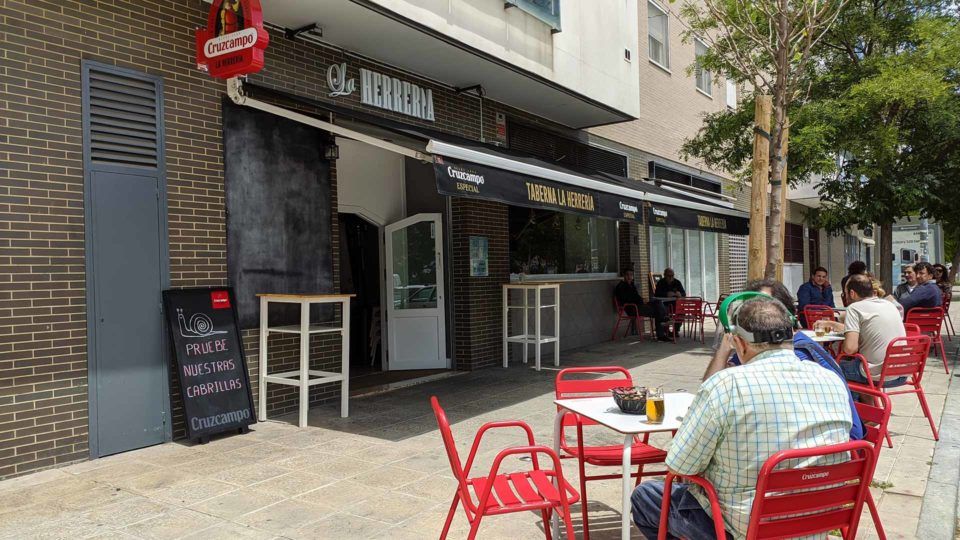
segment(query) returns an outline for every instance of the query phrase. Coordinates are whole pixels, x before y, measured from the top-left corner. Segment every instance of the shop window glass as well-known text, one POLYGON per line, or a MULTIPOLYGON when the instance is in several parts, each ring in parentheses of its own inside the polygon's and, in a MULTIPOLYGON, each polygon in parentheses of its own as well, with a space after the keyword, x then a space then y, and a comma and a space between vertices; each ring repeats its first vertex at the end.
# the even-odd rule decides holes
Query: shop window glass
POLYGON ((573 214, 519 207, 509 207, 511 273, 541 274, 617 273, 617 230, 615 221, 573 214))
POLYGON ((719 296, 718 255, 718 233, 714 232, 703 232, 704 256, 704 273, 705 275, 703 296, 705 300, 715 301, 719 296))
POLYGON ((701 243, 701 231, 687 231, 688 239, 688 281, 685 286, 688 295, 703 297, 703 255, 701 243))
POLYGON ((651 268, 654 273, 662 273, 663 269, 669 265, 667 233, 667 229, 662 227, 651 227, 651 268))
POLYGON ((437 303, 436 257, 434 224, 430 222, 421 222, 392 232, 393 252, 392 251, 394 273, 393 277, 394 303, 395 309, 414 309, 435 308, 437 303))
POLYGON ((670 262, 669 266, 674 269, 677 278, 683 280, 683 286, 688 285, 689 281, 686 276, 686 267, 687 269, 684 241, 684 231, 680 229, 669 228, 670 246, 670 262))
POLYGON ((653 2, 648 2, 648 39, 649 59, 665 68, 669 68, 668 29, 668 14, 653 2))

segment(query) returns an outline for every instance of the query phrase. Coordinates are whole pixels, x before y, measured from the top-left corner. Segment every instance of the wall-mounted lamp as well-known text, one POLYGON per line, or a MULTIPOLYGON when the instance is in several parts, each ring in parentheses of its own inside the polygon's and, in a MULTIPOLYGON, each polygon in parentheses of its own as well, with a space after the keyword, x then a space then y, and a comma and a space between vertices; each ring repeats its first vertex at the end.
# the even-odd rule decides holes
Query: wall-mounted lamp
POLYGON ((323 155, 326 160, 335 160, 339 159, 339 148, 337 144, 331 144, 324 147, 323 155))

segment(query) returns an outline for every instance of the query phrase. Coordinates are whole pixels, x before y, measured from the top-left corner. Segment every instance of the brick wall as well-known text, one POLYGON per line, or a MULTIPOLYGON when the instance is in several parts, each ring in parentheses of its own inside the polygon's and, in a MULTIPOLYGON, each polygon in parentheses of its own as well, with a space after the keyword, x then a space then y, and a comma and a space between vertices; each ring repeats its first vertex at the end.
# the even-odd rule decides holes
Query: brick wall
MULTIPOLYGON (((198 0, 161 0, 147 3, 125 0, 45 2, 6 0, 0 7, 0 171, 0 479, 88 458, 86 331, 80 65, 86 59, 132 68, 163 77, 164 95, 170 274, 173 287, 221 286, 227 283, 221 117, 220 101, 225 85, 195 70, 193 29, 204 25, 209 4, 198 0)), ((500 356, 500 284, 508 275, 506 205, 455 199, 452 236, 458 367, 473 368, 494 364, 500 356), (491 278, 468 278, 466 252, 471 232, 490 236, 491 278)), ((329 64, 347 62, 353 78, 363 66, 416 82, 415 77, 330 48, 289 40, 272 30, 264 71, 250 78, 254 82, 319 100, 328 100, 324 71, 329 64)), ((357 94, 335 99, 336 104, 471 138, 497 142, 495 116, 498 111, 558 131, 570 131, 487 99, 480 119, 480 100, 428 81, 416 81, 434 92, 436 123, 361 106, 357 94)), ((271 337, 272 370, 296 364, 298 350, 296 337, 271 337)), ((311 340, 312 364, 319 369, 339 364, 339 344, 329 336, 311 340)), ((258 393, 257 332, 248 328, 243 335, 254 394, 258 393)), ((290 411, 297 405, 289 389, 270 387, 270 414, 290 411)), ((333 239, 335 284, 339 285, 338 222, 333 199, 333 239)), ((173 395, 175 436, 183 435, 179 398, 173 395)), ((311 401, 323 400, 337 389, 331 386, 312 389, 311 401)), ((331 193, 337 194, 334 169, 331 193)))
POLYGON ((502 360, 502 284, 509 282, 509 263, 508 206, 501 203, 452 197, 452 214, 451 249, 454 314, 451 325, 454 332, 454 350, 457 369, 475 369, 499 364, 502 360), (469 277, 469 236, 484 236, 488 238, 488 277, 469 277))

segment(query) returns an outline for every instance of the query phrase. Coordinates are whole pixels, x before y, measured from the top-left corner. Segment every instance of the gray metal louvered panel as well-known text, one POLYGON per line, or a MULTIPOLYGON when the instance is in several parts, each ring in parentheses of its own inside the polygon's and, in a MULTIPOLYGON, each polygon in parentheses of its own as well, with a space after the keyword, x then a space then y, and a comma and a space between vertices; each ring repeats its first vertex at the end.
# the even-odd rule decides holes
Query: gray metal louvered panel
POLYGON ((747 281, 748 260, 747 259, 747 237, 738 235, 728 235, 729 247, 729 267, 730 293, 742 291, 747 281))
POLYGON ((90 155, 93 162, 157 167, 159 153, 157 132, 158 126, 158 97, 156 85, 148 81, 134 78, 127 78, 117 74, 91 70, 89 82, 89 109, 90 155))

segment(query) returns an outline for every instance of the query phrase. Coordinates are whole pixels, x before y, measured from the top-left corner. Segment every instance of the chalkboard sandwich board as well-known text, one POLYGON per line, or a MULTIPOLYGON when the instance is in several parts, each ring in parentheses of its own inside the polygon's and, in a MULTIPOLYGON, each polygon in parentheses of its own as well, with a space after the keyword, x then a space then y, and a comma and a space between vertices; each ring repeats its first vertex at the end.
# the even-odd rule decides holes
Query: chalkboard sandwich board
POLYGON ((174 350, 173 356, 180 383, 180 392, 185 412, 188 437, 206 443, 211 435, 229 431, 246 432, 256 419, 248 373, 237 320, 233 290, 227 287, 215 288, 173 289, 162 292, 167 321, 174 350))

